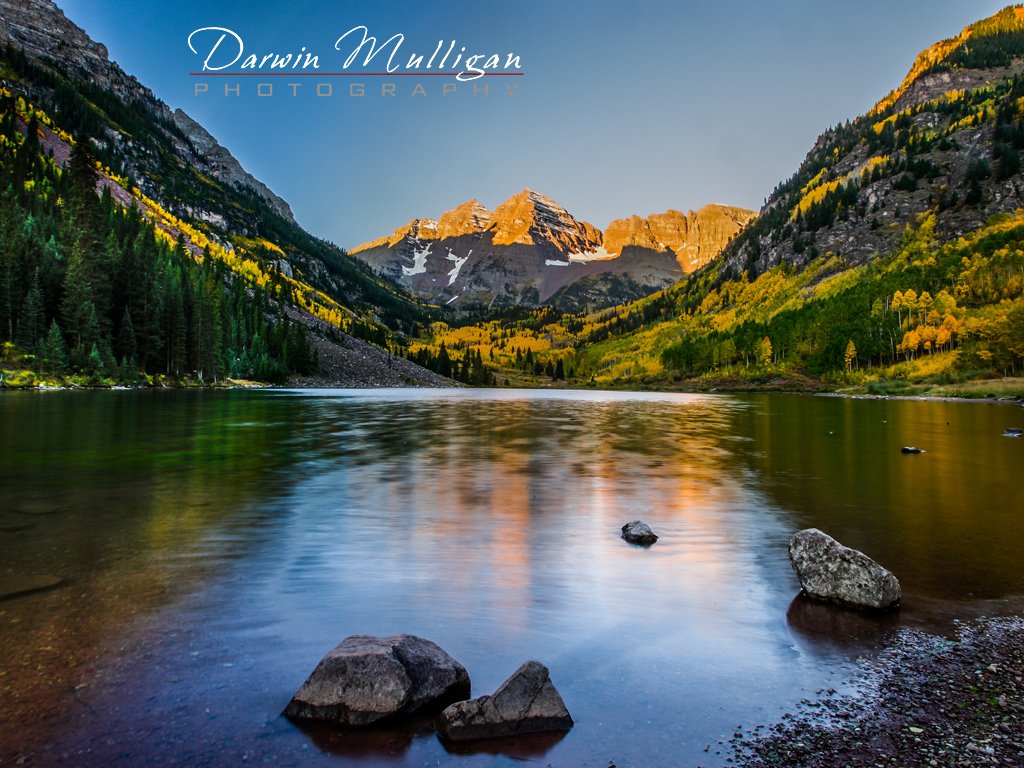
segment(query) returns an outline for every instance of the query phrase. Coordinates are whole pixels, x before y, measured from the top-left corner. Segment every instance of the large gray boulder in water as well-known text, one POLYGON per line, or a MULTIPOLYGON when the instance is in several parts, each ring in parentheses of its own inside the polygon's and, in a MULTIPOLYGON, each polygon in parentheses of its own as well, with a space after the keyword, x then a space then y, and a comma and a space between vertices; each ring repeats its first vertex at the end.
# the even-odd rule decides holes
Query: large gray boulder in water
POLYGON ((519 735, 529 733, 570 730, 574 723, 560 695, 551 682, 548 669, 540 662, 531 660, 525 663, 492 695, 455 703, 444 710, 435 725, 439 736, 450 741, 462 741, 519 735))
POLYGON ((329 721, 347 727, 361 727, 411 714, 421 709, 442 706, 468 697, 470 693, 470 678, 465 668, 433 642, 413 635, 403 634, 390 637, 355 635, 347 638, 324 657, 289 703, 283 714, 294 719, 329 721))
POLYGON ((891 608, 899 604, 901 597, 901 585, 892 573, 861 552, 844 546, 820 530, 812 528, 800 531, 791 538, 789 546, 789 557, 805 594, 812 598, 857 608, 879 610, 891 608))

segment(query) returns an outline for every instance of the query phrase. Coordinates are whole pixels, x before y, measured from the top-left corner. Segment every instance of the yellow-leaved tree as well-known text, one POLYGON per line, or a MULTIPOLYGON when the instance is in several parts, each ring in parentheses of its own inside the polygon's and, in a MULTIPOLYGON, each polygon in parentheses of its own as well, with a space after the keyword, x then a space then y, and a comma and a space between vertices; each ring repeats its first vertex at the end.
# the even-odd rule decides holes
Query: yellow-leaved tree
POLYGON ((850 339, 846 347, 844 354, 844 359, 846 370, 851 371, 856 364, 857 352, 855 345, 852 339, 850 339))
POLYGON ((772 343, 769 337, 765 335, 757 344, 755 350, 755 355, 757 364, 762 367, 766 367, 771 364, 773 356, 773 348, 772 343))

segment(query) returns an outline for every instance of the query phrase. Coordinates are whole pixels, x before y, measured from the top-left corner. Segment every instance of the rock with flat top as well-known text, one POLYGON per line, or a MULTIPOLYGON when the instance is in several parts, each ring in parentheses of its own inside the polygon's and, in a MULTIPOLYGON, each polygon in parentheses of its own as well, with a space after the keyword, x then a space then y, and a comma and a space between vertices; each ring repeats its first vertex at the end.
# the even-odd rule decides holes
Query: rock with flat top
POLYGON ((570 730, 574 723, 560 695, 551 681, 548 668, 539 662, 531 660, 525 663, 491 695, 456 703, 446 708, 435 724, 438 734, 448 741, 464 741, 513 736, 530 733, 570 730))
POLYGON ((882 610, 897 606, 901 599, 901 587, 895 575, 861 552, 844 546, 820 530, 812 528, 800 531, 791 538, 789 546, 789 557, 805 594, 814 599, 835 603, 861 609, 882 610))
POLYGON ((465 668, 433 642, 413 635, 403 634, 389 637, 358 635, 348 637, 324 657, 289 703, 284 714, 293 719, 329 721, 346 727, 365 727, 381 721, 397 719, 431 707, 440 707, 470 696, 470 678, 465 668))

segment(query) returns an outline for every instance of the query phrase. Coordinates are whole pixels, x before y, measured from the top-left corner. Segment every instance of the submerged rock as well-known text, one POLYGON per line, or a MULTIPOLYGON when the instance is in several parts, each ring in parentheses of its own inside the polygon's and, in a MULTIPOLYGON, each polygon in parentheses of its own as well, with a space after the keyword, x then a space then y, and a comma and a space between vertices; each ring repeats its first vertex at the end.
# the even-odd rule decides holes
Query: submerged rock
POLYGON ((896 576, 861 552, 844 546, 831 537, 817 529, 807 529, 794 534, 789 543, 789 557, 805 594, 812 598, 857 608, 880 610, 897 606, 901 599, 901 588, 896 576))
POLYGON ((622 526, 622 532, 621 537, 628 542, 645 546, 649 546, 656 542, 659 537, 655 535, 648 525, 638 520, 635 520, 622 526))
POLYGON ((289 703, 284 713, 289 718, 328 721, 348 727, 367 726, 383 720, 404 716, 429 707, 439 707, 470 696, 470 678, 465 668, 433 642, 413 635, 403 634, 390 637, 358 635, 348 637, 325 656, 289 703))
POLYGON ((530 733, 570 730, 574 723, 560 695, 551 681, 547 667, 537 661, 530 660, 525 663, 491 695, 456 703, 446 708, 435 724, 438 734, 449 741, 462 741, 511 736, 530 733))
POLYGON ((60 577, 49 575, 7 575, 0 576, 0 601, 28 595, 56 588, 64 584, 64 580, 60 577))

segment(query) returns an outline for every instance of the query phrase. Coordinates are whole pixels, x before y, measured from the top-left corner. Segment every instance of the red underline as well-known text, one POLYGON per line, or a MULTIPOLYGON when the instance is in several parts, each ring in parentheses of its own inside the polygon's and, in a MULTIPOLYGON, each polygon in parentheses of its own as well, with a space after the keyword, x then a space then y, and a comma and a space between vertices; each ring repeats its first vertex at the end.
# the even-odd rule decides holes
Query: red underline
POLYGON ((190 72, 188 76, 197 77, 428 77, 432 76, 447 77, 456 77, 460 75, 475 75, 474 79, 481 77, 508 76, 525 76, 524 72, 499 72, 489 73, 453 72, 449 73, 435 72, 392 72, 251 72, 190 72))

